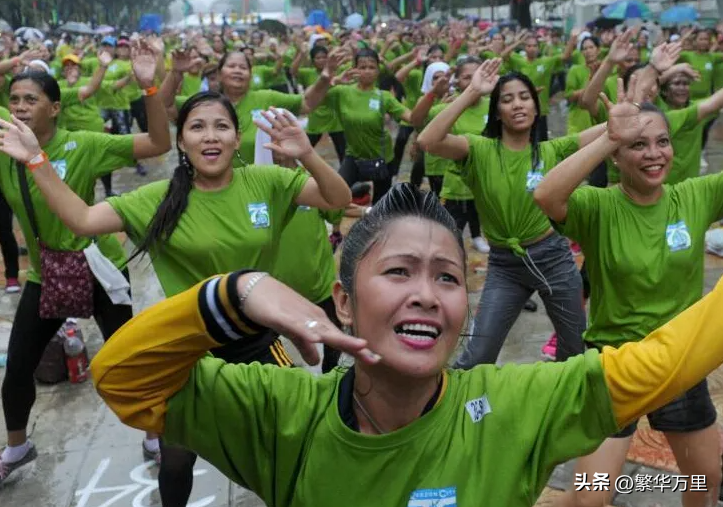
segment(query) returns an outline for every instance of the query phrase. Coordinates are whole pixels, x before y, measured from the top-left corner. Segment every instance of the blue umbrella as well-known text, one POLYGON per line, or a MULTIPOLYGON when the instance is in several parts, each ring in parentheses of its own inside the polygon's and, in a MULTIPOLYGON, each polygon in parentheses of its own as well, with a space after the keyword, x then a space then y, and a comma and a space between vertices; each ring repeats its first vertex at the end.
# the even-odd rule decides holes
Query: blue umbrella
POLYGON ((347 29, 357 29, 361 28, 364 24, 364 17, 358 13, 354 13, 349 16, 345 19, 344 26, 347 29))
POLYGON ((680 6, 675 6, 668 9, 662 13, 660 19, 662 23, 670 25, 692 23, 698 20, 699 14, 695 8, 688 6, 678 5, 680 6))
POLYGON ((306 22, 306 26, 320 26, 326 30, 331 24, 331 22, 327 15, 325 11, 321 10, 313 10, 308 16, 306 22))
POLYGON ((614 19, 629 19, 646 18, 650 16, 651 12, 648 6, 638 1, 634 1, 619 0, 607 6, 602 10, 602 14, 605 18, 614 19))

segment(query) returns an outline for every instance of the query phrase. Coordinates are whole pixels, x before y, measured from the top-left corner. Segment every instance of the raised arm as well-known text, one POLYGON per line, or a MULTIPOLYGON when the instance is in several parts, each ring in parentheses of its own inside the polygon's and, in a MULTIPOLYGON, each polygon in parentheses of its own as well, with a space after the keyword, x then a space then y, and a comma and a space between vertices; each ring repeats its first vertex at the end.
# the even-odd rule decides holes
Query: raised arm
POLYGON ((331 52, 329 55, 326 66, 315 83, 307 90, 303 98, 300 114, 307 114, 314 110, 323 100, 331 85, 332 78, 334 77, 339 66, 348 56, 343 49, 338 49, 331 52))
POLYGON ((613 41, 610 51, 607 56, 600 65, 590 81, 585 88, 579 101, 579 105, 584 108, 595 118, 598 113, 598 102, 600 95, 603 91, 606 80, 616 66, 624 62, 633 45, 632 41, 634 29, 627 29, 623 34, 613 41))
POLYGON ((417 103, 410 115, 410 119, 409 123, 416 128, 421 128, 424 124, 429 115, 431 109, 437 99, 441 100, 445 98, 449 92, 450 72, 447 75, 436 82, 432 90, 423 96, 417 103))
POLYGON ((483 62, 475 73, 471 83, 463 93, 429 123, 418 137, 417 142, 422 150, 433 155, 453 160, 462 160, 466 158, 469 152, 469 145, 466 137, 449 134, 452 127, 466 109, 476 104, 485 95, 489 94, 494 88, 499 78, 498 73, 501 64, 501 60, 497 58, 483 62))
POLYGON ((190 53, 187 51, 181 51, 177 50, 172 53, 172 63, 171 72, 167 73, 160 89, 160 94, 163 103, 166 108, 175 108, 175 98, 182 82, 184 73, 191 69, 196 62, 190 58, 190 53))
POLYGON ((609 113, 608 133, 599 137, 561 162, 548 173, 538 185, 533 194, 534 200, 546 215, 556 222, 563 223, 567 220, 568 202, 571 195, 591 172, 622 145, 635 141, 644 127, 639 115, 639 108, 633 102, 635 87, 633 82, 627 94, 623 91, 622 79, 618 79, 618 104, 613 107, 606 96, 602 96, 609 113))
POLYGON ((97 69, 94 73, 89 83, 79 89, 78 94, 79 100, 83 102, 95 94, 102 84, 106 71, 112 60, 112 56, 107 52, 102 52, 98 54, 98 59, 99 65, 97 69))
POLYGON ((11 122, 0 121, 0 132, 2 136, 0 150, 29 168, 37 185, 47 202, 49 207, 74 234, 81 236, 90 236, 123 231, 124 225, 122 220, 108 203, 103 202, 90 207, 62 181, 42 151, 32 130, 22 122, 13 117, 11 122))

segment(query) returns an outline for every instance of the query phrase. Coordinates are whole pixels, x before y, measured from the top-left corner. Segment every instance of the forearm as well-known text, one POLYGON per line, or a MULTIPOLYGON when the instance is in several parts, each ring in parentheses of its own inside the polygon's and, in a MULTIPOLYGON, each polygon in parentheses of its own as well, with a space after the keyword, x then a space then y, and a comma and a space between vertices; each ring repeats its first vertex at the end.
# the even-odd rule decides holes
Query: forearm
POLYGON ((314 110, 323 100, 331 85, 331 77, 327 71, 323 71, 319 78, 306 92, 304 96, 301 110, 301 114, 307 114, 314 110))
POLYGON ((162 84, 159 92, 165 106, 168 108, 174 107, 174 100, 177 92, 182 82, 183 74, 174 70, 168 73, 162 84))
POLYGON ((595 115, 596 109, 600 94, 603 90, 605 82, 607 78, 613 70, 613 64, 609 59, 605 59, 596 72, 584 90, 578 104, 595 115))
POLYGON ((93 75, 90 82, 86 86, 81 88, 79 92, 79 97, 82 102, 93 96, 97 92, 101 85, 105 76, 106 70, 107 68, 101 65, 98 68, 93 75))
POLYGON ((429 115, 431 109, 434 103, 435 96, 431 93, 428 93, 419 100, 411 113, 410 124, 418 129, 423 126, 426 119, 429 115))
POLYGON ((141 429, 163 433, 167 401, 184 386, 195 363, 211 349, 226 343, 258 334, 262 329, 243 315, 239 308, 239 285, 244 286, 245 279, 240 271, 229 275, 214 277, 178 295, 168 299, 142 312, 120 329, 105 345, 90 364, 96 389, 109 406, 125 424, 141 429))
MULTIPOLYGON (((389 70, 393 71, 399 67, 399 66, 404 65, 415 57, 414 50, 404 55, 402 55, 389 62, 388 66, 389 70)), ((416 62, 415 65, 416 67, 416 62)))
POLYGON ((436 116, 419 135, 417 141, 424 151, 428 151, 429 147, 444 140, 462 113, 469 107, 478 101, 480 97, 477 97, 467 91, 465 91, 458 97, 447 107, 436 116))
POLYGON ((415 60, 403 66, 397 73, 396 71, 395 77, 399 82, 403 84, 407 79, 412 70, 418 66, 418 62, 415 60))
POLYGON ((341 209, 346 207, 351 201, 352 197, 350 188, 345 181, 315 150, 312 150, 299 160, 302 164, 311 174, 315 181, 321 195, 328 205, 328 209, 341 209))
POLYGON ((144 100, 148 122, 148 135, 152 144, 157 148, 157 152, 152 156, 157 156, 170 150, 172 146, 169 125, 169 121, 166 112, 166 108, 158 92, 153 95, 146 96, 144 100))
POLYGON ((621 428, 639 417, 649 413, 671 401, 701 381, 723 362, 723 342, 720 338, 723 334, 723 284, 719 281, 711 293, 667 323, 651 333, 641 342, 626 344, 618 349, 608 347, 604 348, 601 358, 617 421, 621 428))
POLYGON ((21 63, 22 59, 18 56, 11 58, 1 61, 0 62, 0 74, 6 74, 12 71, 13 68, 21 63))

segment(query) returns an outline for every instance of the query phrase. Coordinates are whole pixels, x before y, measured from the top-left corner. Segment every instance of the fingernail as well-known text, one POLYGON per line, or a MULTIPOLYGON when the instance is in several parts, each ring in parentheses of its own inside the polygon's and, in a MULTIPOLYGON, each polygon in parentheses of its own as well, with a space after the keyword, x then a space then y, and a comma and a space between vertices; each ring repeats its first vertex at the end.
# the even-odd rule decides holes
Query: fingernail
POLYGON ((369 350, 365 350, 364 352, 363 350, 364 355, 371 361, 375 362, 379 362, 382 358, 380 355, 373 352, 369 350))

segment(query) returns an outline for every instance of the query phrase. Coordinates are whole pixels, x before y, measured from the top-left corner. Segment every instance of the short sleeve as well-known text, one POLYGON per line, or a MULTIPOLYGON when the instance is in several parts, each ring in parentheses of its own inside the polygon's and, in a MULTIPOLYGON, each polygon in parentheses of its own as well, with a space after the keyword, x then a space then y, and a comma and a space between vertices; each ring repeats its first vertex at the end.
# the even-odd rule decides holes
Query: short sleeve
MULTIPOLYGON (((580 146, 580 136, 576 134, 555 139, 547 142, 552 146, 557 162, 561 161, 570 156, 578 150, 580 146)), ((547 168, 548 172, 552 167, 547 168)))
POLYGON ((287 505, 293 490, 293 482, 290 477, 278 477, 288 467, 294 468, 301 458, 309 434, 320 417, 319 404, 326 405, 319 397, 318 384, 332 379, 317 380, 301 368, 283 368, 257 363, 249 364, 228 364, 221 360, 207 356, 198 361, 184 387, 169 400, 164 437, 169 443, 182 446, 194 451, 213 465, 233 481, 253 490, 269 505, 287 505), (277 480, 289 480, 286 492, 277 484, 277 480))
POLYGON ((327 92, 325 99, 325 103, 337 112, 339 109, 340 101, 340 97, 344 90, 346 85, 338 85, 330 88, 327 92))
POLYGON ((489 156, 489 149, 494 141, 476 134, 465 134, 464 137, 468 140, 469 150, 467 157, 464 159, 456 161, 448 167, 450 171, 460 176, 466 185, 471 189, 477 188, 478 178, 477 170, 482 167, 486 167, 485 157, 489 156))
POLYGON ((287 94, 271 90, 267 91, 269 98, 269 105, 273 107, 286 109, 296 115, 300 114, 300 112, 303 102, 303 97, 300 95, 287 94))
POLYGON ((137 163, 134 154, 134 135, 130 134, 126 135, 114 135, 102 133, 83 132, 84 149, 93 154, 94 159, 92 165, 89 169, 93 171, 97 177, 99 177, 124 167, 132 167, 137 163))
POLYGON ((60 87, 61 97, 61 106, 64 108, 75 105, 81 104, 79 93, 79 88, 60 87))
POLYGON ((520 71, 526 62, 526 58, 519 54, 514 52, 509 55, 509 65, 512 70, 516 71, 520 71))
POLYGON ((579 67, 575 66, 570 69, 570 70, 567 76, 565 88, 565 95, 568 100, 574 92, 578 91, 583 90, 585 86, 585 82, 582 82, 581 75, 579 71, 579 67))
POLYGON ((340 224, 344 216, 346 210, 340 209, 342 210, 320 210, 320 214, 323 219, 327 222, 333 225, 337 225, 340 224))
POLYGON ((694 178, 690 178, 678 184, 673 187, 681 194, 686 193, 688 202, 699 203, 708 213, 708 217, 705 222, 709 224, 720 221, 723 217, 723 172, 694 178))
POLYGON ((576 189, 569 197, 567 203, 567 215, 564 223, 560 223, 556 224, 556 228, 566 236, 578 242, 583 245, 587 243, 586 239, 593 235, 597 234, 600 212, 599 214, 601 193, 606 190, 590 186, 584 186, 576 189))
POLYGON ((670 125, 670 136, 673 137, 681 130, 686 131, 694 129, 698 123, 698 104, 694 104, 683 109, 672 110, 665 113, 670 125))
POLYGON ((146 235, 148 227, 156 211, 168 188, 169 182, 164 180, 139 187, 134 191, 111 197, 105 200, 121 218, 124 224, 124 229, 134 243, 138 244, 142 238, 146 235))
POLYGON ((306 88, 310 87, 316 81, 317 77, 317 73, 314 69, 306 68, 302 68, 298 70, 299 74, 299 80, 302 85, 306 88))
POLYGON ((176 96, 174 100, 175 106, 179 111, 188 99, 190 97, 186 96, 176 96))
POLYGON ((401 117, 407 109, 404 105, 400 103, 397 99, 393 97, 391 93, 387 91, 382 91, 384 101, 383 108, 385 113, 388 114, 398 122, 401 121, 401 117))

